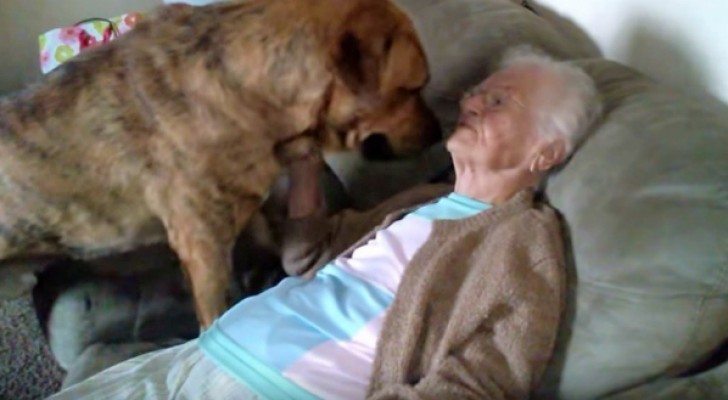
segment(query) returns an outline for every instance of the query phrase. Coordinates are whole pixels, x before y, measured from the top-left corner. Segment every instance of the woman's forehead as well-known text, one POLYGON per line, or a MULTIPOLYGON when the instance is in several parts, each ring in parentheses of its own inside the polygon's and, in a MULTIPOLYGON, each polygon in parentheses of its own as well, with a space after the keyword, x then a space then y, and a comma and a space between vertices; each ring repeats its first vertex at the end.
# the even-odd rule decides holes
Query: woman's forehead
POLYGON ((534 66, 516 66, 495 72, 473 89, 478 92, 498 90, 502 90, 519 99, 524 102, 531 98, 540 96, 545 94, 556 81, 548 72, 541 68, 534 66))
POLYGON ((530 85, 535 83, 537 72, 534 68, 520 67, 514 67, 507 69, 498 71, 492 74, 477 86, 481 88, 500 87, 513 87, 518 88, 527 87, 530 85))

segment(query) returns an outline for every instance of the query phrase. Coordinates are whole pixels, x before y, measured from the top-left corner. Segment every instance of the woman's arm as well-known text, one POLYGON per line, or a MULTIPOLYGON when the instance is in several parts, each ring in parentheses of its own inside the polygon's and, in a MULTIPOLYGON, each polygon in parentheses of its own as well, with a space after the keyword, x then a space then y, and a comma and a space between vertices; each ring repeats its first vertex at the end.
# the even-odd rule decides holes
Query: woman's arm
POLYGON ((427 185, 406 191, 395 196, 370 210, 362 211, 347 209, 329 217, 320 183, 320 176, 325 165, 320 157, 308 157, 292 161, 289 170, 289 183, 288 202, 289 218, 285 224, 282 251, 283 267, 289 275, 300 275, 314 271, 348 248, 377 226, 384 222, 386 215, 397 210, 430 200, 451 190, 447 185, 427 185))
POLYGON ((483 400, 528 398, 538 382, 550 358, 558 327, 561 308, 560 290, 553 278, 555 270, 563 267, 554 260, 545 260, 534 268, 533 275, 528 279, 534 282, 541 280, 543 284, 522 286, 517 290, 509 293, 507 297, 519 297, 523 299, 515 304, 504 296, 490 296, 489 302, 496 311, 499 306, 516 307, 505 315, 486 319, 480 329, 471 338, 449 354, 441 362, 414 385, 387 385, 367 398, 371 400, 418 399, 464 399, 483 400))
POLYGON ((285 225, 282 254, 284 268, 290 275, 299 275, 316 268, 330 259, 330 251, 333 239, 339 229, 340 218, 332 217, 327 217, 327 208, 321 187, 320 176, 324 168, 323 161, 320 157, 307 157, 290 162, 288 173, 289 180, 288 197, 288 219, 285 225))
POLYGON ((498 251, 484 255, 495 257, 465 284, 482 287, 481 294, 467 301, 467 311, 464 303, 448 322, 448 330, 470 329, 465 339, 458 343, 447 343, 447 351, 434 360, 429 370, 413 385, 384 385, 370 395, 369 399, 511 399, 528 398, 539 382, 553 351, 564 304, 564 289, 565 271, 563 263, 561 241, 551 229, 539 229, 538 224, 530 229, 526 228, 507 240, 502 253, 498 251), (522 251, 523 245, 540 247, 538 258, 522 251), (470 324, 469 318, 477 318, 474 329, 465 327, 470 324), (546 258, 542 258, 544 247, 548 248, 546 258))

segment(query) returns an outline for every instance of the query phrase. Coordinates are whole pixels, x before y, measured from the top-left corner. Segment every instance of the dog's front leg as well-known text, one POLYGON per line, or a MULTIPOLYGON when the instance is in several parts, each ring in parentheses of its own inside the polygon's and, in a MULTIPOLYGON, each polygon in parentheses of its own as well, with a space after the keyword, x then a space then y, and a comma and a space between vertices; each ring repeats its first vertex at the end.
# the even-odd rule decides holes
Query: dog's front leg
POLYGON ((213 234, 212 230, 197 231, 193 232, 191 227, 172 228, 170 232, 170 243, 179 256, 183 270, 191 286, 196 314, 202 329, 207 329, 227 309, 229 294, 232 278, 232 245, 228 239, 217 241, 219 231, 213 234))
POLYGON ((182 267, 191 285, 195 308, 200 325, 205 330, 227 309, 230 291, 232 287, 232 252, 239 227, 245 225, 259 205, 253 200, 240 202, 224 201, 212 201, 209 193, 182 194, 177 191, 174 196, 167 196, 166 206, 160 213, 167 230, 168 238, 171 246, 176 252, 181 261, 182 267))

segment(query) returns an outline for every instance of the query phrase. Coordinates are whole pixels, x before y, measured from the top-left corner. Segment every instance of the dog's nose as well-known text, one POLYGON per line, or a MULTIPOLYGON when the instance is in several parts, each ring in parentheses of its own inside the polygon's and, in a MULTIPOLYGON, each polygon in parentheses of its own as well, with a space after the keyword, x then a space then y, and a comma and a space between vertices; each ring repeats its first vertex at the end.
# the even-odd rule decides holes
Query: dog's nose
POLYGON ((386 136, 382 133, 373 133, 366 138, 361 144, 361 152, 364 158, 368 160, 387 160, 393 158, 394 154, 391 146, 386 136))
POLYGON ((439 141, 443 139, 443 132, 442 127, 438 120, 437 119, 433 117, 433 119, 429 127, 429 131, 430 130, 433 143, 439 142, 439 141))

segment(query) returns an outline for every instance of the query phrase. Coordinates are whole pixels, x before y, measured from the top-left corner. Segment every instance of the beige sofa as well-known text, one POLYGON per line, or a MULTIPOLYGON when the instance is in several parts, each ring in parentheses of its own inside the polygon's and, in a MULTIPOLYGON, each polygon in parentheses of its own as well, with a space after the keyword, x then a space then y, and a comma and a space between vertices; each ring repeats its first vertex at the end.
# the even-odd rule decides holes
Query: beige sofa
MULTIPOLYGON (((562 326, 557 350, 537 398, 586 399, 604 397, 637 399, 656 398, 697 399, 728 398, 728 168, 728 106, 712 98, 686 94, 656 82, 624 66, 603 59, 528 10, 506 0, 398 0, 413 18, 426 50, 433 73, 426 97, 447 130, 452 127, 457 111, 457 98, 462 91, 491 72, 505 48, 524 43, 535 45, 557 57, 572 60, 595 78, 606 105, 606 113, 568 165, 548 182, 547 195, 563 214, 571 241, 569 309, 562 326)), ((440 145, 417 159, 395 163, 367 163, 354 156, 331 157, 330 163, 345 186, 354 206, 367 207, 404 188, 428 180, 448 167, 448 156, 440 145)), ((93 333, 101 330, 96 324, 66 358, 77 379, 110 362, 149 348, 127 333, 128 350, 104 347, 104 341, 93 333), (96 349, 83 358, 84 347, 96 349), (116 354, 113 358, 100 357, 106 351, 116 354)), ((78 310, 72 327, 50 323, 49 332, 67 337, 54 348, 70 348, 75 332, 89 328, 85 321, 99 321, 121 302, 112 298, 107 307, 78 310)), ((81 297, 70 293, 64 307, 57 303, 55 311, 67 315, 81 297)), ((108 297, 110 292, 96 290, 92 296, 108 297)), ((169 326, 168 336, 180 336, 169 326)))

